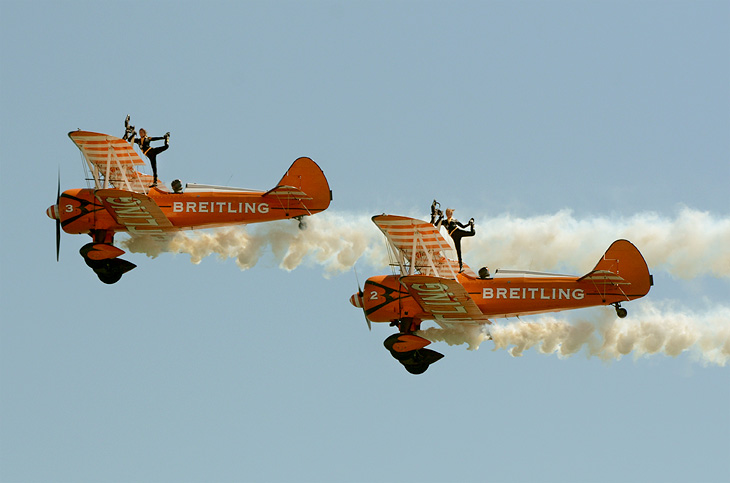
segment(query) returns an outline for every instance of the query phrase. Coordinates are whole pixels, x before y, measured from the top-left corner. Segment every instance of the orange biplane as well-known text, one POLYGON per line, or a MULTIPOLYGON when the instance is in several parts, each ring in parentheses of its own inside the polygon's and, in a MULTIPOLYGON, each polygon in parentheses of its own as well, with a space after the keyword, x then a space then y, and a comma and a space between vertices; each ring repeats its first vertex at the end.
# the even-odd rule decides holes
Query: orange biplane
POLYGON ((628 313, 621 303, 643 297, 653 284, 646 262, 636 247, 627 240, 618 240, 613 243, 590 272, 580 277, 527 271, 497 270, 492 276, 486 268, 479 269, 479 276, 465 265, 460 273, 458 262, 445 256, 452 248, 436 226, 426 222, 401 216, 381 215, 371 218, 387 238, 391 258, 395 259, 400 274, 372 277, 349 299, 353 306, 363 309, 367 322, 387 322, 398 328, 399 332, 387 338, 383 344, 410 373, 421 374, 433 363, 442 358, 443 354, 424 348, 431 342, 415 334, 424 320, 432 320, 444 329, 467 325, 487 327, 491 318, 503 318, 613 304, 619 317, 624 318, 628 313))
POLYGON ((267 192, 209 185, 189 184, 183 189, 179 180, 172 181, 170 190, 161 183, 151 188, 152 176, 141 172, 137 168, 145 164, 129 142, 115 136, 78 130, 68 134, 84 156, 88 182, 93 180, 93 187, 68 190, 61 193, 59 183, 56 203, 48 208, 47 215, 56 221, 56 251, 58 260, 61 228, 69 234, 89 234, 93 241, 81 248, 80 253, 102 282, 109 284, 117 282, 123 274, 135 267, 133 263, 117 258, 125 252, 113 245, 114 233, 126 232, 133 236, 144 235, 163 238, 175 231, 254 223, 293 218, 299 220, 299 228, 305 228, 304 217, 321 212, 328 208, 331 200, 331 191, 323 172, 315 162, 305 156, 296 160, 276 186, 267 192))

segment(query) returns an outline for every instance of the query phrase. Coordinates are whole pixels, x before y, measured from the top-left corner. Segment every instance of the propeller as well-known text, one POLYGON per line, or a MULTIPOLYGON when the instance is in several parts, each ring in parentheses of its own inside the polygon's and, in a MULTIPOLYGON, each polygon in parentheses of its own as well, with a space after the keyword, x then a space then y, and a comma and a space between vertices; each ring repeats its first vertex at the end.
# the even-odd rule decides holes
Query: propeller
MULTIPOLYGON (((59 261, 60 255, 60 245, 61 227, 61 223, 59 213, 56 219, 56 246, 57 262, 59 261)), ((60 166, 59 168, 58 175, 57 194, 56 205, 56 209, 58 210, 60 199, 60 166)))
POLYGON ((354 270, 358 286, 358 290, 357 294, 353 295, 350 300, 353 306, 362 308, 365 319, 367 324, 370 331, 372 331, 371 322, 367 316, 364 306, 364 298, 363 300, 364 293, 361 288, 359 280, 356 269, 353 265, 353 270, 354 270))
POLYGON ((60 243, 61 229, 60 210, 59 206, 60 200, 60 167, 59 170, 58 179, 57 194, 56 203, 50 206, 46 211, 47 216, 52 219, 56 221, 56 249, 57 261, 59 260, 60 252, 60 243))

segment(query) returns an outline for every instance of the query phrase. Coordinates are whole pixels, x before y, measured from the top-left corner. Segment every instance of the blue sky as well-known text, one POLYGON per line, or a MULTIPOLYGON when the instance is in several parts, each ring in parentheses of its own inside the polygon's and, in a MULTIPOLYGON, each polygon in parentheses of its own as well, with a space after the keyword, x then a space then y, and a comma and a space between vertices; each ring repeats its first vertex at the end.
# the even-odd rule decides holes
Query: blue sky
MULTIPOLYGON (((4 144, 0 173, 2 321, 0 325, 0 478, 4 481, 724 481, 730 469, 730 379, 726 363, 730 280, 729 156, 730 150, 730 6, 725 2, 32 2, 0 1, 0 135, 4 144), (626 305, 634 329, 662 319, 667 330, 697 330, 706 338, 678 354, 637 350, 623 356, 545 353, 535 344, 516 357, 487 340, 476 352, 438 342, 433 348, 447 356, 421 377, 409 376, 381 345, 393 329, 377 324, 371 332, 347 299, 356 289, 353 261, 361 278, 389 272, 379 261, 383 243, 369 217, 383 212, 424 217, 433 198, 456 208, 459 219, 477 218, 477 237, 464 242, 467 264, 586 273, 614 239, 628 237, 643 251, 656 282, 647 298, 626 305), (234 259, 244 248, 207 256, 194 265, 188 253, 128 254, 137 267, 114 286, 101 285, 77 253, 86 237, 64 235, 60 263, 55 263, 53 223, 43 213, 54 200, 59 168, 62 190, 85 186, 80 156, 66 133, 77 128, 122 135, 124 115, 156 136, 171 131, 171 148, 158 158, 161 179, 269 189, 298 156, 310 156, 323 168, 335 195, 330 210, 314 219, 303 245, 312 251, 287 269, 269 244, 271 227, 248 227, 234 233, 264 241, 256 265, 243 271, 234 259)), ((602 324, 612 308, 556 316, 559 322, 602 324)))

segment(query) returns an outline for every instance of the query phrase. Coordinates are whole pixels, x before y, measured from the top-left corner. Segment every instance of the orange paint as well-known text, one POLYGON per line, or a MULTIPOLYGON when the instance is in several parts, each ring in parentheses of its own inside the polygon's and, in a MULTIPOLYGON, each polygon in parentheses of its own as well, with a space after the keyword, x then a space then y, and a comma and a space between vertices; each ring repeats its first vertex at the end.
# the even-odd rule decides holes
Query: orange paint
MULTIPOLYGON (((580 277, 544 275, 526 273, 501 275, 498 271, 493 279, 481 279, 458 273, 457 280, 485 317, 500 318, 561 311, 634 300, 647 294, 651 285, 651 280, 646 263, 637 249, 627 240, 619 240, 612 245, 596 267, 604 265, 604 261, 614 257, 615 271, 626 283, 620 281, 605 283, 580 277)), ((406 317, 428 320, 434 320, 437 313, 425 310, 416 300, 410 290, 401 284, 402 277, 397 275, 370 277, 364 284, 362 302, 367 317, 373 322, 390 322, 406 317)), ((458 317, 465 312, 454 298, 446 298, 443 305, 437 305, 438 300, 431 301, 443 317, 453 317, 464 323, 473 323, 458 317)))
POLYGON ((429 341, 421 337, 410 334, 402 334, 398 336, 398 342, 394 343, 391 348, 397 352, 407 352, 417 350, 427 346, 432 342, 429 341))
POLYGON ((397 326, 400 333, 386 339, 385 346, 393 353, 408 353, 412 360, 392 354, 412 373, 422 373, 433 362, 439 359, 429 352, 419 352, 425 345, 419 346, 419 338, 411 333, 418 331, 423 320, 432 320, 443 328, 463 326, 485 326, 492 323, 489 319, 521 316, 605 305, 615 305, 619 317, 626 317, 626 311, 619 304, 646 296, 652 285, 652 279, 645 261, 638 249, 627 240, 616 240, 607 250, 592 270, 582 277, 523 271, 499 270, 490 278, 485 268, 479 278, 467 265, 460 273, 458 263, 446 256, 452 248, 435 226, 420 220, 400 216, 378 215, 372 219, 385 235, 400 271, 400 275, 386 275, 371 277, 366 281, 361 292, 350 297, 351 304, 363 310, 369 321, 388 323, 397 326))

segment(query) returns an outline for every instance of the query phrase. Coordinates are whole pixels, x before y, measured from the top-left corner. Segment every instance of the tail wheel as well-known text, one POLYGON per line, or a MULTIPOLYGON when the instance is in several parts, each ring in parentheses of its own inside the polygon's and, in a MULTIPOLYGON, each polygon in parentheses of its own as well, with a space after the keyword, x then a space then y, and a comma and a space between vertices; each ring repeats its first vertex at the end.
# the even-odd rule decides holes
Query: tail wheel
POLYGON ((627 310, 621 306, 620 302, 615 302, 617 303, 613 304, 615 308, 617 316, 620 318, 625 318, 627 315, 627 310))

